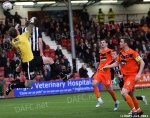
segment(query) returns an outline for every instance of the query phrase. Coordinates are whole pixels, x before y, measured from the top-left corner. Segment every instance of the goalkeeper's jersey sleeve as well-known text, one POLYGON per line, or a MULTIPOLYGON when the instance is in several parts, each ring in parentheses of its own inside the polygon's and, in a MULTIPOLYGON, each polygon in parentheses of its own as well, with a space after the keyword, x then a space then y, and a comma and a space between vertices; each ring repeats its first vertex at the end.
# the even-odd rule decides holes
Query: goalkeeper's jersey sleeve
POLYGON ((30 35, 30 32, 25 32, 21 35, 16 36, 18 37, 12 39, 12 44, 16 49, 19 53, 21 58, 21 61, 24 62, 28 62, 32 60, 33 58, 33 54, 31 49, 31 45, 28 39, 30 35))

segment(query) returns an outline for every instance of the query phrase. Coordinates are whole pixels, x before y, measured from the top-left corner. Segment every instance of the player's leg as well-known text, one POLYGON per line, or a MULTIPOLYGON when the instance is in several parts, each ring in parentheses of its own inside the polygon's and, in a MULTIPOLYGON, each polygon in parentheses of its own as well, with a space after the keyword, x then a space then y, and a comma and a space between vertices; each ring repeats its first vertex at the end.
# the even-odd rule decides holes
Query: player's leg
POLYGON ((145 96, 136 96, 137 100, 141 100, 146 104, 144 105, 148 105, 147 101, 145 96))
POLYGON ((96 106, 97 107, 98 107, 103 103, 103 99, 102 101, 100 93, 98 86, 99 82, 101 82, 100 78, 101 78, 100 74, 101 75, 98 70, 93 76, 92 78, 94 78, 93 82, 92 80, 92 84, 94 91, 94 92, 97 98, 98 102, 96 106))
POLYGON ((114 110, 118 110, 120 102, 118 101, 115 93, 111 86, 111 84, 107 86, 106 87, 107 91, 109 92, 115 103, 114 108, 114 110))
POLYGON ((100 92, 98 86, 99 82, 97 80, 93 80, 92 83, 92 87, 93 85, 94 92, 98 100, 98 102, 96 106, 97 107, 99 107, 103 102, 102 98, 101 100, 100 92))
POLYGON ((20 63, 19 66, 15 69, 14 74, 14 78, 15 80, 9 84, 6 90, 6 95, 7 95, 15 88, 25 88, 25 82, 20 82, 18 78, 20 76, 21 68, 22 70, 22 66, 20 63))
POLYGON ((140 116, 144 113, 143 112, 139 106, 138 101, 136 97, 135 95, 134 97, 134 91, 130 91, 132 92, 129 92, 129 94, 131 97, 133 101, 135 107, 137 111, 139 116, 140 116))
MULTIPOLYGON (((123 87, 122 91, 121 92, 122 95, 125 99, 127 103, 131 109, 132 111, 132 116, 133 118, 138 115, 137 111, 134 104, 132 99, 130 95, 129 94, 130 91, 123 87)), ((126 84, 126 83, 125 82, 125 84, 126 84)))
POLYGON ((103 72, 101 73, 102 75, 102 82, 106 87, 107 91, 108 91, 115 102, 115 105, 114 110, 117 110, 119 107, 120 102, 118 101, 115 93, 112 89, 111 86, 112 85, 111 74, 110 72, 103 72))
POLYGON ((73 74, 69 74, 69 75, 63 73, 60 67, 59 65, 58 67, 58 65, 54 63, 53 59, 49 57, 42 57, 43 62, 44 66, 45 64, 49 64, 52 70, 56 75, 56 77, 59 76, 63 79, 64 83, 65 82, 72 77, 73 77, 73 74))
POLYGON ((124 83, 123 78, 119 78, 119 86, 121 90, 122 90, 124 83))
POLYGON ((135 75, 125 76, 124 79, 124 84, 123 88, 121 92, 122 96, 124 96, 125 99, 130 108, 131 108, 132 112, 132 117, 137 117, 138 113, 139 105, 138 107, 138 102, 136 98, 136 96, 135 98, 133 94, 135 83, 135 79, 136 73, 135 75))

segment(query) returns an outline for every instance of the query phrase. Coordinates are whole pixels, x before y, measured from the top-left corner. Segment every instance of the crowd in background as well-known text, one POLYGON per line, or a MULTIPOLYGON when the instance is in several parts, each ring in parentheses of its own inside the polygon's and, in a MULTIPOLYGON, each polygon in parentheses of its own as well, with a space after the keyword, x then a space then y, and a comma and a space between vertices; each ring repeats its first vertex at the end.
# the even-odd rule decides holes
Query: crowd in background
MULTIPOLYGON (((122 37, 126 37, 130 38, 131 42, 131 48, 135 50, 140 54, 143 59, 145 63, 145 68, 143 72, 144 73, 149 73, 150 71, 150 17, 150 13, 148 13, 147 18, 143 17, 140 19, 140 23, 130 22, 131 21, 118 23, 114 22, 104 24, 104 22, 98 22, 93 19, 94 18, 89 18, 89 15, 86 10, 84 10, 79 21, 76 23, 74 23, 74 33, 75 45, 76 55, 79 59, 85 61, 86 65, 92 68, 96 69, 99 63, 99 57, 100 43, 101 39, 106 39, 108 43, 108 47, 116 50, 120 50, 119 45, 120 40, 122 37)), ((20 58, 19 55, 13 47, 11 47, 11 38, 8 33, 8 29, 13 26, 12 22, 9 17, 6 17, 6 20, 4 24, 1 20, 0 23, 0 67, 4 67, 4 78, 12 78, 13 76, 13 72, 20 62, 20 58)), ((43 28, 43 29, 46 33, 46 34, 50 36, 51 40, 55 40, 58 44, 61 44, 61 40, 63 39, 70 40, 69 20, 68 17, 67 13, 64 13, 64 15, 60 20, 59 18, 53 19, 45 19, 42 24, 43 28)), ((55 51, 55 55, 54 62, 61 66, 62 71, 67 74, 71 72, 71 68, 70 63, 66 57, 62 52, 59 45, 55 51)), ((38 81, 48 81, 52 79, 53 79, 53 73, 49 73, 51 72, 49 65, 47 65, 42 67, 42 68, 37 74, 39 77, 38 81)), ((81 65, 83 66, 79 69, 79 73, 81 77, 88 77, 88 72, 85 67, 85 65, 81 65)), ((21 16, 20 16, 16 13, 15 15, 19 17, 15 20, 15 24, 17 23, 21 24, 20 20, 16 20, 21 18, 21 16)), ((1 74, 0 77, 2 77, 1 74)), ((43 48, 45 47, 44 45, 43 48)))
MULTIPOLYGON (((93 19, 93 18, 89 19, 89 14, 88 16, 87 10, 84 10, 79 22, 74 24, 74 33, 75 45, 76 55, 79 59, 83 59, 83 60, 86 64, 88 66, 92 67, 96 69, 99 63, 99 57, 100 43, 101 39, 106 39, 108 43, 108 47, 112 49, 119 50, 120 50, 119 45, 120 40, 122 37, 126 37, 130 38, 131 42, 131 46, 130 46, 132 49, 137 51, 143 59, 145 63, 145 68, 146 72, 149 72, 150 66, 150 11, 148 12, 147 17, 144 17, 144 16, 140 19, 138 20, 141 22, 136 22, 133 20, 132 22, 128 21, 126 22, 124 21, 120 23, 115 22, 111 22, 106 24, 105 25, 103 20, 103 22, 98 22, 93 19)), ((69 23, 68 19, 67 21, 65 16, 61 19, 46 19, 43 23, 44 28, 47 33, 51 38, 52 40, 56 40, 60 45, 62 39, 70 40, 69 23)), ((101 8, 100 11, 101 13, 101 8)))

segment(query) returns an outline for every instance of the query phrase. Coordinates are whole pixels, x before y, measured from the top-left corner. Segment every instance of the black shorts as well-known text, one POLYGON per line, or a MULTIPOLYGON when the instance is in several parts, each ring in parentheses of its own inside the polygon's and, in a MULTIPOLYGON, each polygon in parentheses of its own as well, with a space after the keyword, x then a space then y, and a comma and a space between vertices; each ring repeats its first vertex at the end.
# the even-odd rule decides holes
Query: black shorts
POLYGON ((40 56, 40 51, 32 51, 34 56, 40 56))
POLYGON ((23 71, 25 71, 27 81, 28 80, 33 80, 34 79, 36 75, 35 72, 37 67, 45 65, 43 64, 43 60, 41 56, 37 56, 35 57, 29 62, 22 63, 22 67, 23 71))
POLYGON ((124 82, 123 78, 120 78, 119 81, 119 86, 122 91, 123 85, 124 87, 124 82))

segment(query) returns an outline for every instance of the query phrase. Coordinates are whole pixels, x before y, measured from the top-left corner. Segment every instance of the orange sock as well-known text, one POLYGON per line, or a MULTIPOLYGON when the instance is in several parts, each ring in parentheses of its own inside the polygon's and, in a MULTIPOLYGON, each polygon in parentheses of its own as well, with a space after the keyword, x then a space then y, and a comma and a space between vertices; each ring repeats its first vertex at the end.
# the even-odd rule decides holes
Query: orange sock
POLYGON ((132 110, 133 112, 137 112, 136 111, 132 98, 128 95, 125 97, 126 101, 132 110))
POLYGON ((112 90, 107 91, 110 93, 114 101, 118 100, 117 99, 115 92, 112 90))
POLYGON ((136 97, 135 97, 133 98, 132 98, 134 105, 138 112, 141 112, 141 110, 139 106, 138 101, 136 97))
POLYGON ((100 92, 98 88, 99 87, 94 87, 94 92, 97 98, 100 98, 100 92))

